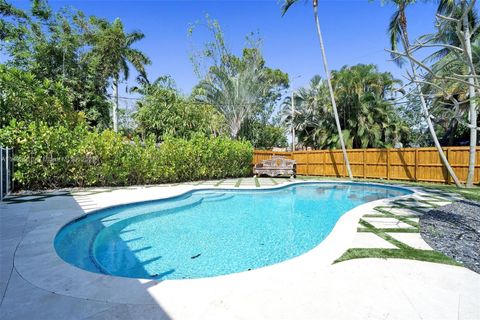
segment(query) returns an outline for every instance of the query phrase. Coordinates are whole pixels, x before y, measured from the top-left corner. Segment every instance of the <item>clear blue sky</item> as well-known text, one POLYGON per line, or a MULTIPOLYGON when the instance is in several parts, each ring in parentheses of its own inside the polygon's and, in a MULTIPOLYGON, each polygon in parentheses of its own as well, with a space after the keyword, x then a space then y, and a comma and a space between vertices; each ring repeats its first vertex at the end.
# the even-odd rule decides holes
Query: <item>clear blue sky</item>
MULTIPOLYGON (((240 53, 243 45, 245 35, 252 31, 258 32, 264 41, 263 52, 268 66, 281 69, 293 76, 302 76, 293 80, 293 89, 306 84, 313 75, 323 73, 319 48, 314 26, 311 1, 301 1, 289 10, 285 17, 281 17, 279 3, 275 1, 230 1, 226 0, 206 1, 201 0, 193 1, 108 1, 86 0, 82 1, 49 1, 54 8, 70 6, 83 10, 86 14, 104 17, 110 20, 120 17, 128 31, 138 29, 144 32, 147 37, 136 46, 145 52, 153 62, 147 69, 151 79, 163 74, 170 74, 176 80, 178 87, 187 94, 198 80, 194 74, 189 57, 190 43, 187 33, 188 25, 204 18, 205 12, 220 22, 228 42, 235 52, 240 53)), ((402 71, 389 60, 389 55, 383 50, 389 46, 386 31, 389 19, 394 9, 389 5, 382 6, 379 1, 358 0, 354 1, 343 0, 329 1, 320 0, 319 11, 329 62, 331 69, 337 69, 344 65, 350 65, 360 63, 373 63, 378 65, 381 71, 391 71, 396 77, 401 77, 402 71)), ((420 3, 411 7, 408 12, 410 34, 412 38, 432 30, 436 3, 420 3)), ((25 8, 29 5, 27 1, 13 1, 15 5, 25 8)), ((199 33, 195 40, 197 44, 203 41, 203 34, 199 33)), ((130 83, 135 79, 132 75, 130 83)))

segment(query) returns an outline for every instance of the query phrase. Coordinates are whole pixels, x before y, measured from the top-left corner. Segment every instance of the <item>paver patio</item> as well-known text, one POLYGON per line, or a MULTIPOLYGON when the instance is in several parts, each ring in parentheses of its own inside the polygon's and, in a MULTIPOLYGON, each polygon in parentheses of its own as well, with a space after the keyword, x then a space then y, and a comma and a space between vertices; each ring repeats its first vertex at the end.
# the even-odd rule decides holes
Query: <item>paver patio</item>
MULTIPOLYGON (((195 188, 248 188, 271 187, 289 183, 290 179, 244 178, 157 186, 118 188, 95 188, 83 190, 47 192, 43 194, 11 198, 9 202, 0 203, 0 294, 1 298, 0 319, 281 319, 480 319, 480 275, 463 267, 429 262, 398 259, 380 259, 374 258, 349 260, 338 263, 320 263, 315 254, 317 248, 299 257, 271 266, 247 272, 213 278, 162 282, 134 280, 130 289, 102 298, 96 293, 100 287, 107 290, 111 283, 106 275, 100 283, 85 283, 81 295, 76 287, 62 281, 63 275, 40 254, 37 265, 28 265, 29 253, 42 249, 41 233, 63 219, 115 204, 170 196, 195 188), (48 283, 34 276, 42 268, 47 268, 54 277, 48 283), (131 299, 133 295, 142 296, 135 301, 131 299), (28 242, 36 238, 41 242, 28 242)), ((431 250, 421 237, 415 225, 418 220, 409 218, 420 215, 423 210, 455 200, 455 195, 443 195, 436 199, 426 195, 415 195, 415 201, 397 201, 376 206, 368 206, 356 217, 343 217, 329 237, 324 242, 338 242, 339 251, 325 253, 335 259, 349 250, 365 248, 399 250, 398 243, 417 249, 431 250), (397 241, 388 241, 378 235, 381 230, 397 241), (370 221, 376 230, 369 228, 361 221, 370 221), (396 232, 406 228, 410 232, 396 232)))

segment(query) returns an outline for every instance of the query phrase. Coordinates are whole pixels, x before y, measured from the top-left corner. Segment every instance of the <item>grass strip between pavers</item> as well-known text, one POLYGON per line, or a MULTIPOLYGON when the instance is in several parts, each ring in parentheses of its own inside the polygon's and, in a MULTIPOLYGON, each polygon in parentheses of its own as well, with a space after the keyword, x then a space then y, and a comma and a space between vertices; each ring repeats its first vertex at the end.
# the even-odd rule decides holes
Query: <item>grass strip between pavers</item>
POLYGON ((361 217, 363 218, 382 218, 386 217, 386 215, 379 213, 377 214, 366 214, 361 217))
POLYGON ((234 187, 240 187, 242 179, 243 178, 239 178, 236 183, 234 187))
POLYGON ((368 258, 381 258, 385 259, 389 258, 406 259, 438 263, 457 266, 462 266, 462 264, 443 254, 432 250, 408 249, 392 249, 370 248, 350 248, 341 257, 334 261, 334 264, 337 263, 353 259, 368 258))
POLYGON ((274 178, 270 178, 270 179, 272 182, 273 183, 275 184, 273 185, 278 185, 278 183, 274 178))
MULTIPOLYGON (((389 233, 419 233, 419 230, 415 228, 376 228, 377 231, 389 233)), ((372 231, 366 228, 357 228, 357 232, 372 232, 372 231)))
POLYGON ((425 198, 430 198, 430 199, 426 201, 434 202, 452 202, 452 199, 444 198, 435 195, 431 195, 429 194, 427 195, 420 195, 425 198))
POLYGON ((255 184, 256 187, 260 187, 260 185, 259 181, 257 177, 254 178, 255 184))
POLYGON ((215 187, 219 186, 221 184, 226 180, 224 179, 219 181, 215 184, 214 185, 215 187))
POLYGON ((382 231, 380 231, 374 226, 366 221, 362 219, 360 219, 360 224, 370 231, 371 232, 383 239, 389 242, 395 246, 401 249, 413 249, 413 248, 394 238, 382 231))
POLYGON ((394 201, 394 205, 390 206, 379 206, 382 207, 389 208, 408 209, 424 214, 426 212, 423 210, 420 209, 430 210, 434 208, 430 207, 413 206, 409 206, 401 203, 398 203, 394 201))
MULTIPOLYGON (((412 221, 406 222, 413 226, 413 222, 418 227, 414 228, 378 228, 366 221, 360 218, 359 224, 363 227, 358 227, 357 232, 371 232, 392 244, 396 246, 399 249, 375 248, 350 248, 339 258, 334 261, 334 264, 337 263, 354 259, 369 258, 381 258, 386 259, 390 258, 403 259, 431 262, 458 266, 462 266, 462 264, 447 256, 437 251, 416 249, 411 247, 387 234, 388 233, 402 232, 403 233, 419 233, 418 224, 412 221)), ((376 207, 375 209, 380 212, 385 213, 381 208, 376 207)), ((392 214, 388 213, 400 221, 405 222, 392 214)))
POLYGON ((387 217, 396 219, 400 221, 410 225, 413 227, 418 228, 419 226, 419 224, 403 216, 398 216, 387 211, 381 207, 375 207, 374 210, 375 210, 382 213, 387 217))
POLYGON ((435 208, 439 207, 439 205, 432 203, 427 200, 419 199, 407 198, 409 199, 399 199, 394 201, 394 203, 401 203, 399 204, 408 203, 422 203, 428 205, 429 207, 416 206, 416 207, 421 208, 435 208))

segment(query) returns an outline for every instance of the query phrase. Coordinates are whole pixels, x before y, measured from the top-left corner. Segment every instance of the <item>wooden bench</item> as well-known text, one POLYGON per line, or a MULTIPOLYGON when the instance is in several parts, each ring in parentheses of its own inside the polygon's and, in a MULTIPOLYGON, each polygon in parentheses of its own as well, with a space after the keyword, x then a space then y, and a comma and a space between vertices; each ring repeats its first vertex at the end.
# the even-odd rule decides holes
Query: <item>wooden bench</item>
POLYGON ((272 156, 272 159, 268 160, 262 160, 261 163, 255 165, 253 169, 255 176, 267 175, 271 177, 286 175, 296 177, 296 160, 287 159, 282 156, 272 156))

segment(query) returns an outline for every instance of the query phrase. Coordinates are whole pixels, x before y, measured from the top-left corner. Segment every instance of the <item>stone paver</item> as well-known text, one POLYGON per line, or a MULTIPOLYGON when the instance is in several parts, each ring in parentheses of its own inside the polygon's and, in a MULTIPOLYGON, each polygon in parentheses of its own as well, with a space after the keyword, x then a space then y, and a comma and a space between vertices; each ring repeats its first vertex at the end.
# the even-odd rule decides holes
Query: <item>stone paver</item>
POLYGON ((425 250, 433 250, 423 239, 420 234, 421 233, 388 233, 387 231, 387 234, 403 243, 407 244, 407 245, 416 249, 425 250))
POLYGON ((357 233, 356 233, 355 237, 350 247, 353 248, 393 248, 391 249, 398 248, 389 242, 374 234, 375 233, 365 232, 359 232, 357 233))
POLYGON ((382 217, 365 217, 363 219, 373 225, 374 227, 379 228, 414 228, 414 227, 408 224, 398 220, 394 218, 382 217))
POLYGON ((402 216, 416 216, 421 215, 423 214, 419 212, 412 209, 404 208, 381 208, 384 210, 395 215, 402 216))

